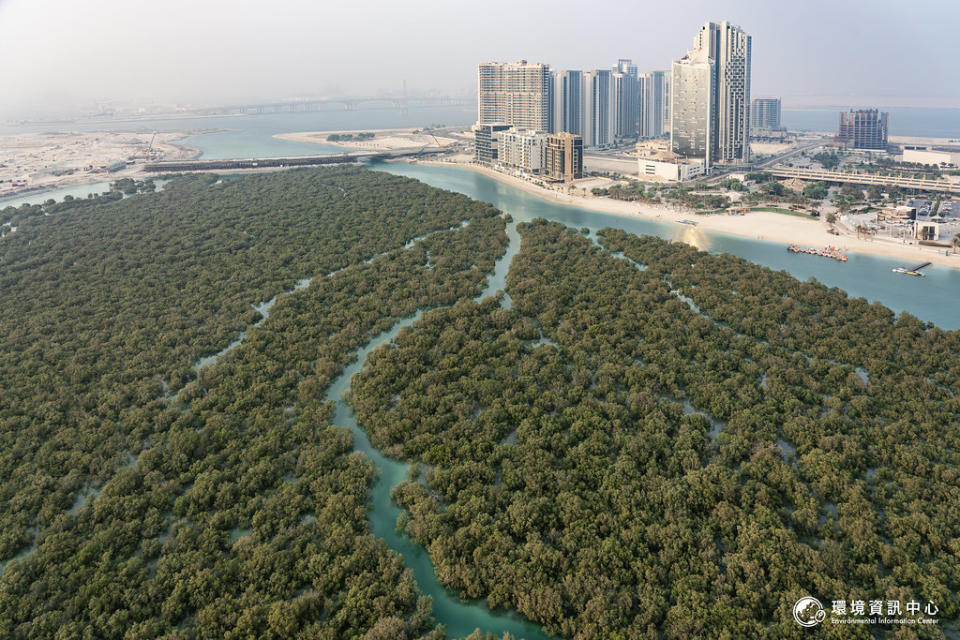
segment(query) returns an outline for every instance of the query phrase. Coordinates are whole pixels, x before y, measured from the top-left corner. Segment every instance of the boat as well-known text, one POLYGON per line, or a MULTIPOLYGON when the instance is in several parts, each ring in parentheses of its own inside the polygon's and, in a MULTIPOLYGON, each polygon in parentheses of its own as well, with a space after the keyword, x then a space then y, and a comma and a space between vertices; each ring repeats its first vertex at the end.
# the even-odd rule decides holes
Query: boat
POLYGON ((931 264, 930 262, 925 262, 912 267, 913 268, 897 267, 892 269, 893 273, 903 274, 918 277, 925 277, 925 274, 920 271, 931 264))
POLYGON ((691 225, 692 226, 696 226, 697 222, 687 219, 682 219, 678 221, 683 224, 691 225))
POLYGON ((828 246, 821 249, 807 247, 803 247, 796 245, 788 245, 787 250, 794 253, 801 253, 834 259, 841 262, 847 262, 848 256, 837 248, 832 246, 828 246))

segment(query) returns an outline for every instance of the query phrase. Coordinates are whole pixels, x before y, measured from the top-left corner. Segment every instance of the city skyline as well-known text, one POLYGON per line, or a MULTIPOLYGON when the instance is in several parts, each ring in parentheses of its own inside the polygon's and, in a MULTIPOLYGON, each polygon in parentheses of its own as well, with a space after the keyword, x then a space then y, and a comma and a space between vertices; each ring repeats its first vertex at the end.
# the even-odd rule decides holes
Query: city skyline
POLYGON ((405 80, 411 94, 435 93, 468 96, 475 92, 472 70, 478 60, 547 60, 556 69, 607 68, 615 60, 628 57, 641 70, 665 69, 684 53, 690 31, 706 21, 723 19, 741 26, 761 44, 755 52, 754 93, 782 96, 785 106, 960 106, 960 72, 937 47, 953 38, 950 26, 960 21, 960 8, 923 0, 906 7, 897 2, 852 3, 840 8, 819 0, 801 6, 783 3, 689 2, 682 11, 663 10, 651 4, 594 3, 588 13, 572 3, 551 4, 550 28, 534 29, 546 3, 511 4, 494 0, 470 28, 492 35, 475 41, 463 37, 463 28, 450 19, 455 5, 366 3, 363 7, 320 7, 301 1, 287 0, 265 15, 254 3, 209 1, 199 6, 178 0, 162 4, 145 1, 92 0, 81 6, 59 0, 0 0, 0 52, 15 63, 6 70, 7 95, 0 103, 0 115, 33 114, 102 102, 219 104, 276 97, 399 94, 405 80), (862 30, 857 12, 859 6, 870 6, 871 30, 862 30), (900 46, 879 47, 875 32, 893 37, 900 46), (75 62, 73 51, 84 50, 85 58, 75 62))

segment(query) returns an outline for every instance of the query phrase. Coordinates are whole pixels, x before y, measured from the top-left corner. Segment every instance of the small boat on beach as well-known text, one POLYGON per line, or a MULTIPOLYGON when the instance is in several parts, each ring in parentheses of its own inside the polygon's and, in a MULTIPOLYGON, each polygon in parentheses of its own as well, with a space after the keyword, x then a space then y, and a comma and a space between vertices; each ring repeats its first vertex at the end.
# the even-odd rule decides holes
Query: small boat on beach
POLYGON ((687 219, 682 219, 678 221, 683 224, 691 225, 692 226, 696 226, 697 222, 687 219))

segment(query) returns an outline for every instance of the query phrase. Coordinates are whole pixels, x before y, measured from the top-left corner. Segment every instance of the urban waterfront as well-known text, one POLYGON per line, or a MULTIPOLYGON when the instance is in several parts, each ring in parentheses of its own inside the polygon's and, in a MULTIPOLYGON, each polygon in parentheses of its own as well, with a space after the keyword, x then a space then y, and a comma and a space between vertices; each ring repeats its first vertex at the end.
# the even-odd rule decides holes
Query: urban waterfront
POLYGON ((595 231, 604 227, 616 227, 631 233, 653 235, 690 244, 710 252, 727 252, 777 270, 784 269, 800 280, 813 278, 829 286, 839 287, 851 295, 879 302, 896 312, 905 311, 945 329, 960 329, 960 300, 950 293, 960 290, 960 270, 942 267, 930 267, 925 278, 920 280, 893 273, 891 269, 902 265, 898 260, 852 253, 847 263, 841 263, 788 252, 783 245, 701 230, 691 227, 605 213, 553 203, 487 177, 462 168, 406 163, 377 164, 378 169, 418 179, 430 185, 458 192, 495 205, 521 222, 541 217, 579 228, 585 226, 595 231))

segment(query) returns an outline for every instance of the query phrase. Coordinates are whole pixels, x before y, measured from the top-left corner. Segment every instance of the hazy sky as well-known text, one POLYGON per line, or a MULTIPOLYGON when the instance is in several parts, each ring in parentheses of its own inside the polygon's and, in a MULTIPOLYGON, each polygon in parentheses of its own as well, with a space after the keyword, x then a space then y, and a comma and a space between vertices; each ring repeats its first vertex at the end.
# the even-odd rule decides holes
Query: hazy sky
POLYGON ((557 68, 608 68, 620 57, 632 58, 643 71, 666 67, 684 53, 702 22, 728 19, 753 35, 752 95, 781 95, 787 104, 858 104, 960 107, 960 0, 685 0, 681 2, 634 0, 471 1, 311 0, 0 0, 0 115, 43 114, 105 100, 141 103, 227 103, 298 96, 374 95, 399 92, 405 78, 411 93, 473 94, 478 61, 524 59, 545 62, 557 68))

